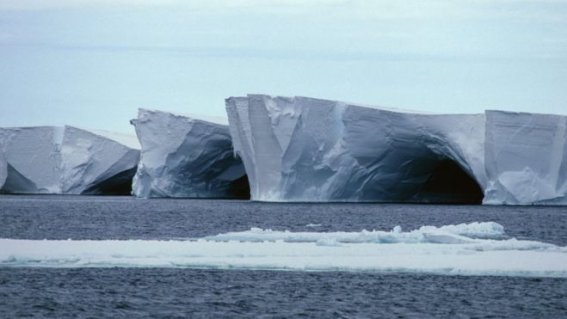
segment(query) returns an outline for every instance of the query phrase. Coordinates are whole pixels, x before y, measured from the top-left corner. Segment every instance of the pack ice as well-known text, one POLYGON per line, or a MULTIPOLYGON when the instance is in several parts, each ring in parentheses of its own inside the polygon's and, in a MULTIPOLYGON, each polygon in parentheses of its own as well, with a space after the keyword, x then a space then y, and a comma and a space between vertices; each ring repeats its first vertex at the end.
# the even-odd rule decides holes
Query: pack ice
POLYGON ((357 105, 343 102, 303 97, 275 97, 264 95, 249 95, 245 97, 232 97, 225 100, 235 151, 242 159, 249 179, 252 199, 266 201, 386 201, 483 203, 490 204, 567 204, 567 149, 566 116, 487 111, 483 114, 428 114, 357 105))
POLYGON ((0 129, 0 192, 7 193, 33 194, 38 193, 63 194, 129 194, 131 187, 131 182, 139 157, 139 152, 134 145, 127 146, 107 137, 114 136, 125 143, 124 138, 116 134, 104 133, 96 134, 92 132, 69 126, 59 127, 45 126, 40 127, 5 128, 0 129))
POLYGON ((139 197, 248 197, 248 188, 244 168, 240 159, 234 157, 232 143, 227 124, 221 124, 219 119, 212 119, 204 120, 158 111, 139 109, 138 119, 132 120, 141 146, 141 159, 133 183, 133 194, 139 197))

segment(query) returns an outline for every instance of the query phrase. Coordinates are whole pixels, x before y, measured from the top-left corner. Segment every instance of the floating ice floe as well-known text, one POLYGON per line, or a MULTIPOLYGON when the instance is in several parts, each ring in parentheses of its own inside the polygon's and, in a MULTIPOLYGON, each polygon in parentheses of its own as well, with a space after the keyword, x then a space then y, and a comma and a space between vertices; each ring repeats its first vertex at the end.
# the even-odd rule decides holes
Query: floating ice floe
POLYGON ((256 229, 213 236, 183 240, 34 240, 0 239, 0 267, 154 267, 244 269, 319 271, 365 271, 382 273, 409 272, 451 275, 484 275, 546 277, 558 277, 567 278, 567 248, 545 243, 507 238, 501 225, 491 222, 441 226, 443 227, 425 226, 405 233, 398 227, 390 231, 333 232, 293 232, 256 229))

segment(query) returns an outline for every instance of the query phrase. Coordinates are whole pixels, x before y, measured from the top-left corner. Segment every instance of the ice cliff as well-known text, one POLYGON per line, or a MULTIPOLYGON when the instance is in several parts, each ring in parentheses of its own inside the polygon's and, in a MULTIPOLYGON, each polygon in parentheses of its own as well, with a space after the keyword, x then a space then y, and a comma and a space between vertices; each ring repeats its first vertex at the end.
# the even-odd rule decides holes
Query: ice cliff
POLYGON ((0 192, 7 193, 33 194, 37 193, 60 194, 129 194, 131 187, 131 182, 139 157, 139 150, 129 147, 110 139, 88 131, 69 126, 59 127, 46 126, 42 127, 0 128, 0 192))
POLYGON ((488 111, 484 114, 424 114, 356 105, 342 102, 302 97, 274 97, 263 95, 249 95, 245 97, 232 97, 225 100, 235 151, 242 159, 249 179, 252 199, 268 201, 379 201, 446 202, 504 204, 566 204, 567 183, 565 116, 522 114, 488 111))
POLYGON ((165 112, 140 109, 137 119, 132 121, 141 145, 141 158, 133 183, 133 195, 144 198, 155 197, 247 197, 249 193, 244 168, 241 161, 234 156, 231 138, 227 125, 173 114, 165 112))
POLYGON ((486 111, 486 131, 485 152, 486 170, 489 180, 485 192, 484 202, 490 204, 567 204, 567 116, 524 113, 514 113, 495 111, 486 111))

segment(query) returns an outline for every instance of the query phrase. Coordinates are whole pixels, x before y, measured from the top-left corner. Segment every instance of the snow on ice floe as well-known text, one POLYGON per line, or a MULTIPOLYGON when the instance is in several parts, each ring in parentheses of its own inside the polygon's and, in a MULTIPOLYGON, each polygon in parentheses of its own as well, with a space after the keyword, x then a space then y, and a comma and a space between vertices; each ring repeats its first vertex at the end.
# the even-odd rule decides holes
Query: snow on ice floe
POLYGON ((248 231, 236 232, 231 232, 214 236, 205 237, 206 240, 223 241, 232 241, 230 240, 255 242, 274 241, 297 242, 328 242, 332 241, 340 243, 439 243, 474 242, 474 239, 483 238, 501 239, 505 236, 504 229, 500 224, 492 222, 487 222, 483 223, 476 223, 453 225, 448 225, 440 227, 430 226, 423 226, 416 230, 408 232, 403 232, 400 226, 395 227, 392 231, 384 231, 374 230, 370 231, 364 230, 360 232, 302 232, 276 231, 269 229, 252 228, 248 231))
POLYGON ((565 127, 567 116, 488 111, 483 114, 429 114, 361 106, 343 102, 302 97, 273 97, 265 95, 249 95, 245 97, 232 97, 225 100, 235 151, 242 159, 249 179, 252 199, 266 201, 372 201, 450 202, 500 204, 567 204, 567 137, 565 127))
POLYGON ((382 273, 409 272, 451 275, 492 275, 567 278, 567 248, 545 243, 507 238, 501 225, 489 222, 441 226, 424 226, 406 233, 397 227, 390 231, 332 232, 303 232, 275 231, 258 229, 184 240, 32 240, 0 239, 0 267, 160 267, 323 271, 366 271, 382 273))
POLYGON ((59 194, 128 194, 132 178, 139 159, 139 150, 124 145, 120 143, 92 132, 69 126, 59 127, 46 126, 42 127, 0 128, 0 192, 30 194, 40 193, 59 194))
POLYGON ((158 111, 139 109, 138 119, 132 120, 141 146, 141 159, 133 183, 133 194, 138 197, 148 198, 153 197, 248 197, 248 189, 244 168, 241 161, 234 157, 232 143, 227 125, 219 124, 219 119, 214 122, 158 111))

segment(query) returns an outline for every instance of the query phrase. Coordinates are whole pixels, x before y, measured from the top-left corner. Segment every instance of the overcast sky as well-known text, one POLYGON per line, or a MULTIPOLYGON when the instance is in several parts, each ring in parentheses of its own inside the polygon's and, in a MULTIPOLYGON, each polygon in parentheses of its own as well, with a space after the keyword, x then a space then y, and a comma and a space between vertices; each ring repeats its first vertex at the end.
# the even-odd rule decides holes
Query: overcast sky
POLYGON ((405 1, 307 0, 147 1, 123 0, 0 0, 0 126, 49 125, 71 125, 127 132, 131 130, 128 120, 136 116, 138 107, 161 109, 175 112, 224 116, 224 97, 251 93, 262 93, 274 95, 299 95, 433 112, 472 113, 492 109, 567 114, 567 1, 551 0, 532 1, 514 0, 492 1, 415 0, 405 1))

